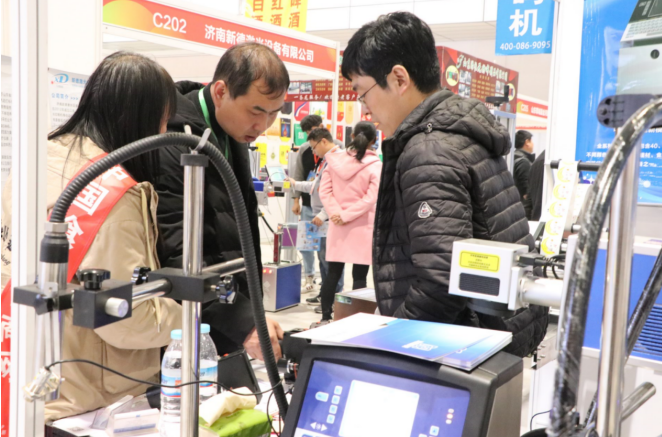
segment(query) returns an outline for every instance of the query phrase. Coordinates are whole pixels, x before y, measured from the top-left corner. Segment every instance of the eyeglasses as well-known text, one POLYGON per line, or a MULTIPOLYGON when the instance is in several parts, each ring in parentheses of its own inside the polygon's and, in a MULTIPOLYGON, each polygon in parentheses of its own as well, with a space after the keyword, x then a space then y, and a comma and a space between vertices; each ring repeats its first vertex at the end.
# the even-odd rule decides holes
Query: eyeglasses
POLYGON ((311 151, 313 151, 314 152, 316 147, 318 146, 320 142, 318 140, 318 142, 314 144, 311 142, 309 142, 311 151))
POLYGON ((378 85, 377 81, 373 86, 369 88, 366 92, 361 95, 357 97, 357 101, 362 104, 365 105, 365 97, 368 93, 371 90, 376 86, 378 85))

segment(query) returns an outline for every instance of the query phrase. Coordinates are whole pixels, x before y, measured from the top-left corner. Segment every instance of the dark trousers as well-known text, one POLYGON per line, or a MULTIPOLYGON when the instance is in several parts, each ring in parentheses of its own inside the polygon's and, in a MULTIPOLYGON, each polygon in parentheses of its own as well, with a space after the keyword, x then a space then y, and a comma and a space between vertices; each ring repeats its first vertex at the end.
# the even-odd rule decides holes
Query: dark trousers
MULTIPOLYGON (((326 278, 322 284, 320 292, 322 311, 323 313, 322 320, 331 320, 331 316, 333 309, 333 304, 335 297, 336 288, 343 272, 345 263, 337 262, 328 262, 328 272, 326 278)), ((366 265, 354 264, 352 272, 353 281, 353 285, 352 289, 366 288, 367 284, 367 277, 370 265, 366 265)))

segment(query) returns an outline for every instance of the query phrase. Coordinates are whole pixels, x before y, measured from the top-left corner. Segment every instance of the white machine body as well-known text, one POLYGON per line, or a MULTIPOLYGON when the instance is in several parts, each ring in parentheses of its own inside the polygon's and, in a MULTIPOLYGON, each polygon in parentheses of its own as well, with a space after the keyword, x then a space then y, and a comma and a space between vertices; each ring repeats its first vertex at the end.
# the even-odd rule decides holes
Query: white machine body
POLYGON ((508 305, 508 310, 514 310, 521 307, 517 294, 519 281, 527 270, 517 265, 517 255, 528 253, 529 249, 527 246, 514 244, 475 239, 454 241, 449 291, 450 294, 508 305))
POLYGON ((618 58, 618 71, 617 94, 649 94, 658 95, 662 93, 659 79, 662 68, 662 0, 639 0, 635 8, 621 40, 618 58))

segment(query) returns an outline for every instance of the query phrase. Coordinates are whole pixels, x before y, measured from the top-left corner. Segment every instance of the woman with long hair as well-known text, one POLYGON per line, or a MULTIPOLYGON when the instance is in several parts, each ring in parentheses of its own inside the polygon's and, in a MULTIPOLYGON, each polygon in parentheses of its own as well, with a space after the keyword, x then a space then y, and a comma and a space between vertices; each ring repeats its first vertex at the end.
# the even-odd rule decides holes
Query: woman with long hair
POLYGON ((332 316, 335 287, 343 271, 345 263, 353 263, 353 289, 363 288, 367 287, 367 276, 372 260, 372 243, 373 225, 382 164, 373 148, 377 133, 375 126, 368 122, 360 122, 355 127, 352 135, 353 139, 346 152, 329 154, 326 158, 327 164, 326 174, 320 188, 320 197, 330 219, 327 241, 326 258, 329 264, 329 271, 321 289, 322 320, 330 320, 332 316))
MULTIPOLYGON (((47 204, 49 212, 70 180, 95 158, 143 138, 165 132, 167 121, 176 109, 175 85, 168 73, 152 60, 138 54, 119 52, 105 58, 89 78, 76 111, 68 121, 49 135, 47 162, 47 204)), ((112 197, 112 189, 105 177, 115 176, 118 180, 129 179, 129 187, 116 201, 95 234, 70 233, 70 249, 85 242, 91 243, 78 269, 97 268, 109 270, 112 279, 130 281, 135 267, 146 266, 155 269, 159 267, 156 246, 158 235, 156 219, 157 197, 152 185, 158 176, 158 152, 151 152, 126 161, 114 173, 105 175, 94 181, 97 193, 107 192, 106 197, 112 197)), ((171 299, 159 298, 134 305, 131 318, 92 330, 73 325, 73 314, 70 309, 61 313, 64 320, 62 359, 85 359, 101 364, 135 378, 157 382, 160 368, 160 348, 170 343, 170 331, 181 327, 181 307, 171 299)), ((146 385, 133 382, 89 364, 79 363, 62 364, 61 398, 46 404, 46 419, 53 420, 108 406, 127 395, 135 396, 145 392, 146 385)), ((11 182, 8 181, 3 201, 3 225, 11 226, 11 182)), ((95 199, 91 190, 88 197, 90 215, 100 214, 95 205, 101 205, 100 195, 95 199)), ((11 237, 2 240, 2 257, 11 261, 11 237)), ((3 288, 11 273, 11 264, 2 263, 3 288)))

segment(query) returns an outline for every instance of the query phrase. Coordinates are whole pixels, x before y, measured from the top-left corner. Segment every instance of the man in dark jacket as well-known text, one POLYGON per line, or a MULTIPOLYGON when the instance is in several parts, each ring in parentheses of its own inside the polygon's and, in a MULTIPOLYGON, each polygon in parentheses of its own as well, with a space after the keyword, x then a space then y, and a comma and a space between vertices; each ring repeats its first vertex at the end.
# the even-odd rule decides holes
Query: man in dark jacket
MULTIPOLYGON (((190 126, 192 133, 201 137, 205 129, 211 128, 213 133, 209 139, 224 155, 234 170, 246 204, 259 267, 261 273, 257 202, 252 181, 247 143, 252 142, 273 123, 283 105, 285 94, 289 85, 289 75, 283 63, 271 49, 258 43, 244 43, 232 47, 220 59, 213 78, 208 85, 186 81, 177 83, 177 113, 168 123, 168 131, 183 132, 186 125, 190 126)), ((156 189, 159 195, 158 222, 162 240, 159 256, 162 266, 182 268, 183 228, 183 169, 180 165, 180 156, 188 152, 187 147, 169 147, 160 149, 161 174, 156 189)), ((205 265, 212 265, 242 257, 237 225, 227 189, 219 173, 210 165, 205 173, 204 235, 203 254, 205 265)), ((202 322, 211 325, 211 336, 220 354, 231 352, 243 346, 251 356, 262 358, 250 304, 246 277, 237 274, 237 298, 234 305, 223 305, 213 302, 203 307, 202 322)), ((279 324, 267 318, 275 355, 280 356, 278 340, 283 334, 279 324)))
POLYGON ((532 140, 532 135, 529 131, 523 130, 519 130, 516 134, 515 139, 514 166, 513 173, 515 185, 520 193, 520 199, 525 207, 526 216, 529 220, 531 216, 530 202, 527 202, 529 181, 531 166, 535 158, 533 153, 534 147, 532 140))
POLYGON ((535 160, 531 166, 529 180, 527 197, 524 205, 527 210, 527 206, 531 212, 529 219, 533 221, 539 221, 542 213, 542 206, 543 188, 545 168, 544 169, 545 159, 545 151, 543 151, 535 160))
POLYGON ((383 16, 363 26, 350 40, 343 57, 342 75, 351 81, 365 112, 370 114, 388 139, 383 144, 383 168, 377 207, 373 240, 373 259, 374 279, 379 309, 383 315, 512 331, 514 340, 505 350, 520 356, 530 354, 544 337, 548 320, 546 308, 532 306, 507 319, 475 313, 469 309, 465 298, 448 294, 453 241, 474 238, 528 245, 532 250, 533 242, 518 194, 503 156, 509 152, 511 145, 508 134, 479 100, 461 98, 446 90, 440 90, 440 70, 432 33, 428 26, 411 13, 398 12, 383 16))

